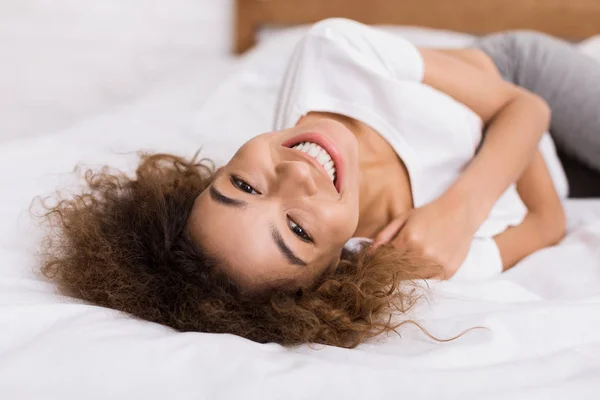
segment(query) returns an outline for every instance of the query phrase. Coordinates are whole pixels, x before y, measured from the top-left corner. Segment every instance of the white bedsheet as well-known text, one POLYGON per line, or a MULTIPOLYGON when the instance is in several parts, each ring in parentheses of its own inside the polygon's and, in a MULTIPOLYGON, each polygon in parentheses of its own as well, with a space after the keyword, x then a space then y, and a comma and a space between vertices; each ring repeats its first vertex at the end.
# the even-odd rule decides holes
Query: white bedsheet
POLYGON ((162 326, 128 318, 116 312, 55 295, 52 285, 35 278, 35 249, 40 233, 31 223, 26 210, 33 195, 50 193, 55 187, 72 187, 76 182, 69 173, 78 161, 89 165, 110 164, 130 170, 135 164, 135 150, 144 148, 190 155, 203 144, 204 153, 222 162, 248 136, 269 129, 281 62, 264 59, 255 51, 240 70, 223 84, 206 103, 196 93, 200 80, 175 81, 125 107, 88 118, 71 128, 54 134, 10 142, 0 147, 0 187, 2 191, 0 216, 0 398, 5 399, 253 399, 276 398, 294 399, 323 398, 369 399, 386 398, 503 399, 597 399, 600 388, 600 200, 568 201, 569 235, 561 245, 535 253, 517 267, 493 280, 479 283, 433 282, 429 301, 416 308, 412 316, 438 337, 450 337, 472 326, 485 326, 449 343, 435 343, 410 325, 401 329, 402 336, 376 340, 351 351, 323 346, 288 349, 273 344, 261 345, 234 336, 174 332, 162 326))

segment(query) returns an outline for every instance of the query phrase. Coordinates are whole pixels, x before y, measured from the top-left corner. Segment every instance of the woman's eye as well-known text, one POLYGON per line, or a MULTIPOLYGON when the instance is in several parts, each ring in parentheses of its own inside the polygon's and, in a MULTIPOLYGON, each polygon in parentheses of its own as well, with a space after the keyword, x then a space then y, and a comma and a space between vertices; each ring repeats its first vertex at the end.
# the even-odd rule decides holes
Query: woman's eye
POLYGON ((233 176, 232 175, 231 180, 234 186, 243 191, 250 194, 261 194, 253 188, 253 187, 243 180, 233 176))
POLYGON ((288 223, 290 228, 292 232, 302 240, 306 242, 312 242, 312 238, 310 236, 303 227, 293 221, 292 219, 288 218, 288 223))

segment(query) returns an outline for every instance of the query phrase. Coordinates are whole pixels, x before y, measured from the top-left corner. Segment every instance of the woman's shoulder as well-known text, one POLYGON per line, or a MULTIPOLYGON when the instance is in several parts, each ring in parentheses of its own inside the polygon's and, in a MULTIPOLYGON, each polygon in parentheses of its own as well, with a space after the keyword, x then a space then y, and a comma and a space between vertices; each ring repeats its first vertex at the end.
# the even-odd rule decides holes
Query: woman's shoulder
POLYGON ((328 62, 358 65, 360 70, 368 70, 389 78, 405 80, 422 81, 424 70, 423 59, 418 48, 412 43, 401 35, 390 33, 378 27, 364 24, 353 20, 342 18, 330 18, 314 23, 304 37, 298 52, 305 55, 311 59, 317 57, 325 63, 319 64, 319 68, 324 67, 328 62))
POLYGON ((374 28, 359 22, 350 19, 342 18, 328 18, 313 24, 307 33, 307 35, 316 36, 326 36, 333 33, 338 34, 343 34, 360 33, 374 29, 374 28))
MULTIPOLYGON (((312 25, 306 34, 306 38, 311 38, 326 39, 335 43, 352 43, 356 42, 363 43, 368 43, 372 42, 373 46, 385 45, 390 41, 395 42, 407 40, 400 35, 387 32, 378 27, 364 24, 354 20, 343 18, 329 18, 320 21, 312 25)), ((360 43, 357 49, 360 48, 360 43)))

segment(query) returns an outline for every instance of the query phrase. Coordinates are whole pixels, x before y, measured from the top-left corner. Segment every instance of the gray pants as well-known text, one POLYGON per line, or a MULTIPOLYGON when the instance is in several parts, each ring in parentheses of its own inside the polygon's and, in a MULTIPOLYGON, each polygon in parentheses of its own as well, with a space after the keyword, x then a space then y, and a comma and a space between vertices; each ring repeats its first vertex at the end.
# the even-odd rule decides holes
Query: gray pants
POLYGON ((600 173, 600 63, 579 51, 571 44, 556 38, 539 33, 527 31, 515 31, 489 35, 478 40, 474 46, 488 54, 495 63, 504 79, 537 94, 546 100, 552 111, 550 132, 558 149, 596 171, 600 173))

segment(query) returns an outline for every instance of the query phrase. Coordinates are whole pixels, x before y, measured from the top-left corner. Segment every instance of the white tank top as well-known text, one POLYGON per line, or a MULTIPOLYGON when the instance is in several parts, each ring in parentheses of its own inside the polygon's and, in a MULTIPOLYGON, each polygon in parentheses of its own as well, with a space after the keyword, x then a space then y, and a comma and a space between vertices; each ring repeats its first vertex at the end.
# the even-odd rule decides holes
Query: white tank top
MULTIPOLYGON (((297 45, 290 59, 280 92, 275 115, 274 129, 279 130, 294 126, 301 117, 312 111, 337 113, 358 120, 374 129, 389 143, 403 161, 409 173, 414 206, 419 207, 436 199, 455 181, 474 156, 482 138, 482 121, 471 109, 447 95, 423 83, 424 63, 418 48, 403 38, 347 19, 328 19, 315 24, 297 45)), ((468 256, 456 277, 467 274, 471 277, 485 277, 502 270, 500 255, 492 237, 523 220, 527 210, 517 194, 516 187, 512 184, 495 204, 487 219, 476 233, 468 256)))

